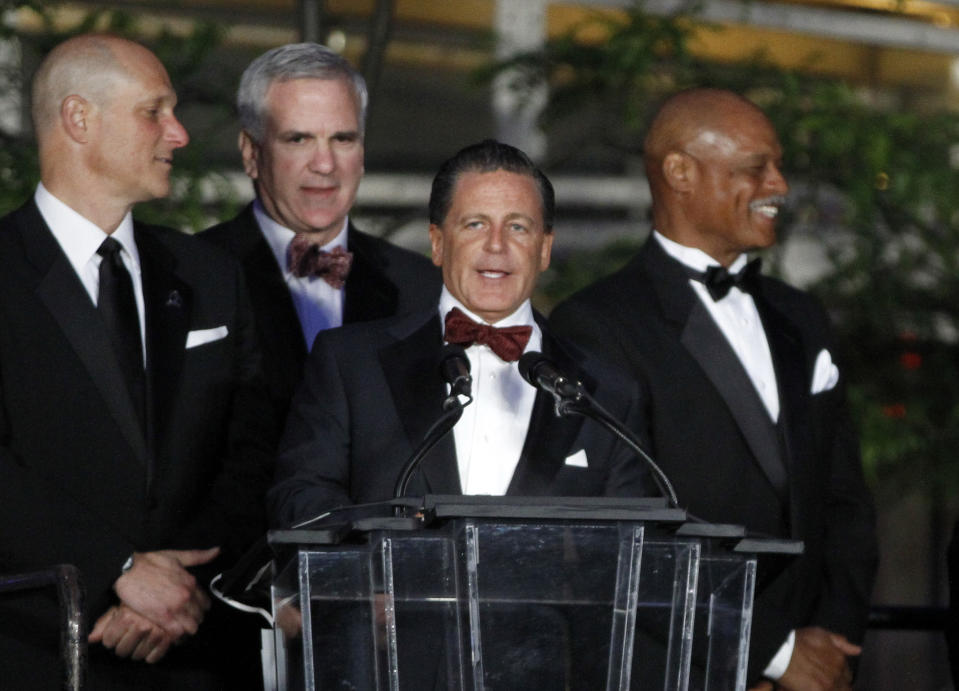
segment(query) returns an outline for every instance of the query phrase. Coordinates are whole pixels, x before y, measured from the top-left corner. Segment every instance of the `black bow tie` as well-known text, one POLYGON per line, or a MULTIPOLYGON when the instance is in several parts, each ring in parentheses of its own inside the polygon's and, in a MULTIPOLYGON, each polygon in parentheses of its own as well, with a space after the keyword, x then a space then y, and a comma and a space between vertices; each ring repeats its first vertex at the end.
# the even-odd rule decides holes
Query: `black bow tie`
POLYGON ((761 267, 761 258, 756 258, 746 264, 740 272, 732 274, 723 266, 710 266, 705 273, 689 270, 690 277, 703 283, 714 301, 718 301, 725 297, 733 286, 744 292, 754 294, 758 288, 758 279, 761 267))

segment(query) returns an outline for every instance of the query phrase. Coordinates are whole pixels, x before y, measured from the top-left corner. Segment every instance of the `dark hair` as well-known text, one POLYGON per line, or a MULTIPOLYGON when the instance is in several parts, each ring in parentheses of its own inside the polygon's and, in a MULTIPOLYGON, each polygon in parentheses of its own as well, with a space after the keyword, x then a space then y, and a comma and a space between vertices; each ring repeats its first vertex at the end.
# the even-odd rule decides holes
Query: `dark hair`
POLYGON ((517 148, 492 139, 487 139, 479 143, 464 148, 443 163, 433 180, 429 202, 429 218, 431 224, 442 225, 452 205, 453 191, 459 176, 466 172, 488 173, 502 170, 532 177, 536 183, 540 192, 545 232, 552 232, 555 209, 555 197, 552 184, 526 154, 517 148))

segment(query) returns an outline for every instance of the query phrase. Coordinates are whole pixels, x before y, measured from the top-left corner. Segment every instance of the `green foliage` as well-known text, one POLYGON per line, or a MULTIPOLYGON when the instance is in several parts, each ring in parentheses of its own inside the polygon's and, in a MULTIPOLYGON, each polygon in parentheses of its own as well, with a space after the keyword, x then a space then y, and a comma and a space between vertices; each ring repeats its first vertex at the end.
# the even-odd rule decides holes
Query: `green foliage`
MULTIPOLYGON (((959 491, 959 465, 951 458, 959 438, 959 354, 955 345, 959 332, 959 161, 959 115, 951 111, 901 107, 910 94, 866 92, 842 82, 776 68, 758 54, 743 64, 714 64, 693 57, 687 47, 694 28, 702 27, 692 15, 650 17, 638 4, 620 20, 598 15, 547 45, 542 52, 514 57, 490 70, 521 76, 512 83, 520 89, 546 82, 551 90, 543 125, 548 129, 574 113, 582 115, 601 103, 603 142, 627 155, 635 155, 649 116, 665 95, 689 86, 720 86, 743 93, 765 109, 781 137, 787 176, 793 187, 793 202, 781 225, 781 236, 799 225, 817 234, 827 251, 830 266, 814 288, 836 319, 854 412, 862 429, 863 451, 868 473, 877 485, 901 493, 906 482, 931 481, 959 491), (606 39, 584 43, 582 37, 599 29, 606 32, 606 39)), ((626 247, 612 247, 597 255, 578 256, 557 270, 554 283, 570 281, 577 285, 619 266, 626 247), (600 269, 611 256, 619 260, 600 269)))
POLYGON ((580 251, 567 257, 553 255, 550 267, 541 277, 537 284, 536 307, 547 314, 554 306, 573 293, 595 281, 597 277, 610 273, 622 267, 639 248, 641 243, 635 239, 620 239, 598 250, 592 251, 580 251))
MULTIPOLYGON (((233 123, 232 109, 233 85, 206 78, 200 73, 207 65, 213 49, 221 43, 222 30, 212 23, 197 23, 188 35, 182 36, 164 30, 148 44, 165 66, 178 92, 178 113, 194 106, 202 106, 205 112, 202 127, 191 129, 192 144, 176 152, 176 163, 171 176, 174 194, 169 198, 138 205, 134 211, 138 219, 193 231, 206 227, 212 219, 223 219, 238 208, 231 190, 224 179, 208 173, 208 163, 202 143, 209 134, 233 123), (213 188, 213 193, 204 194, 205 188, 213 188)), ((0 10, 32 9, 41 20, 42 31, 26 34, 0 22, 0 37, 17 41, 24 50, 41 58, 56 45, 72 36, 92 31, 107 32, 141 41, 140 27, 132 16, 124 12, 101 10, 88 13, 75 25, 63 31, 55 28, 49 3, 33 2, 2 2, 0 10)), ((9 132, 0 128, 0 216, 22 204, 32 193, 40 178, 35 144, 29 131, 9 132)), ((7 93, 27 93, 24 80, 28 78, 17 65, 0 71, 0 88, 7 93)))

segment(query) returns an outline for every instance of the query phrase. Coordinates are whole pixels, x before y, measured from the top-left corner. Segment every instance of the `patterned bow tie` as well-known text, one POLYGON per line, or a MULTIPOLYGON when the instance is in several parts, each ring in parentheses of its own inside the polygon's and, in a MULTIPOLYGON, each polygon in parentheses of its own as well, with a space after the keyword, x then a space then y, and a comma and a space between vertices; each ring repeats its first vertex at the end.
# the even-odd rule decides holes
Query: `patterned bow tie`
POLYGON ((690 274, 693 279, 702 282, 714 301, 718 301, 725 297, 733 286, 744 292, 754 294, 758 288, 758 279, 761 267, 761 258, 756 258, 746 264, 740 272, 732 274, 723 266, 710 266, 705 273, 691 271, 690 274))
POLYGON ((506 362, 518 361, 529 340, 532 330, 532 326, 495 327, 485 324, 478 324, 465 315, 462 311, 454 307, 445 317, 445 341, 467 347, 474 344, 486 345, 501 359, 506 362))
POLYGON ((306 233, 298 233, 291 242, 288 252, 288 267, 292 274, 298 278, 309 277, 321 277, 332 287, 338 289, 343 287, 351 267, 353 254, 338 246, 329 251, 321 250, 319 245, 306 233))

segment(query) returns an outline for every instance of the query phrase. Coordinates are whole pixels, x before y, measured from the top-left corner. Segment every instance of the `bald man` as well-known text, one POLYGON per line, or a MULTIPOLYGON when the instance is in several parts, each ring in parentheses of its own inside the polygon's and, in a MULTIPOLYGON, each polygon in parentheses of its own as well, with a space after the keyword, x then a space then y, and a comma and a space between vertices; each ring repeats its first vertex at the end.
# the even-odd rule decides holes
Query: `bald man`
POLYGON ((748 683, 762 689, 848 689, 851 683, 851 661, 860 652, 877 559, 873 507, 862 474, 858 443, 849 421, 842 373, 834 362, 834 345, 825 313, 813 298, 779 281, 758 274, 758 264, 747 262, 747 253, 774 245, 776 218, 787 193, 777 135, 762 110, 733 92, 698 88, 672 96, 655 116, 645 141, 645 163, 653 201, 654 232, 628 266, 580 292, 555 309, 549 322, 556 330, 628 371, 639 381, 647 404, 642 432, 652 443, 652 454, 671 478, 680 500, 693 514, 712 522, 740 524, 760 534, 803 540, 806 553, 757 596, 751 639, 748 683))
MULTIPOLYGON (((0 221, 0 505, 0 573, 28 572, 60 563, 77 564, 86 587, 85 615, 91 624, 88 686, 92 689, 203 689, 244 687, 227 681, 210 638, 205 574, 236 558, 262 529, 261 496, 270 473, 271 438, 258 353, 239 268, 229 257, 186 235, 132 221, 131 211, 135 203, 167 195, 174 151, 188 144, 188 135, 174 114, 176 96, 164 67, 146 47, 111 36, 85 35, 63 42, 46 57, 34 77, 32 106, 42 178, 32 199, 0 221)), ((50 690, 61 686, 56 602, 50 593, 0 598, 0 687, 50 690)))

